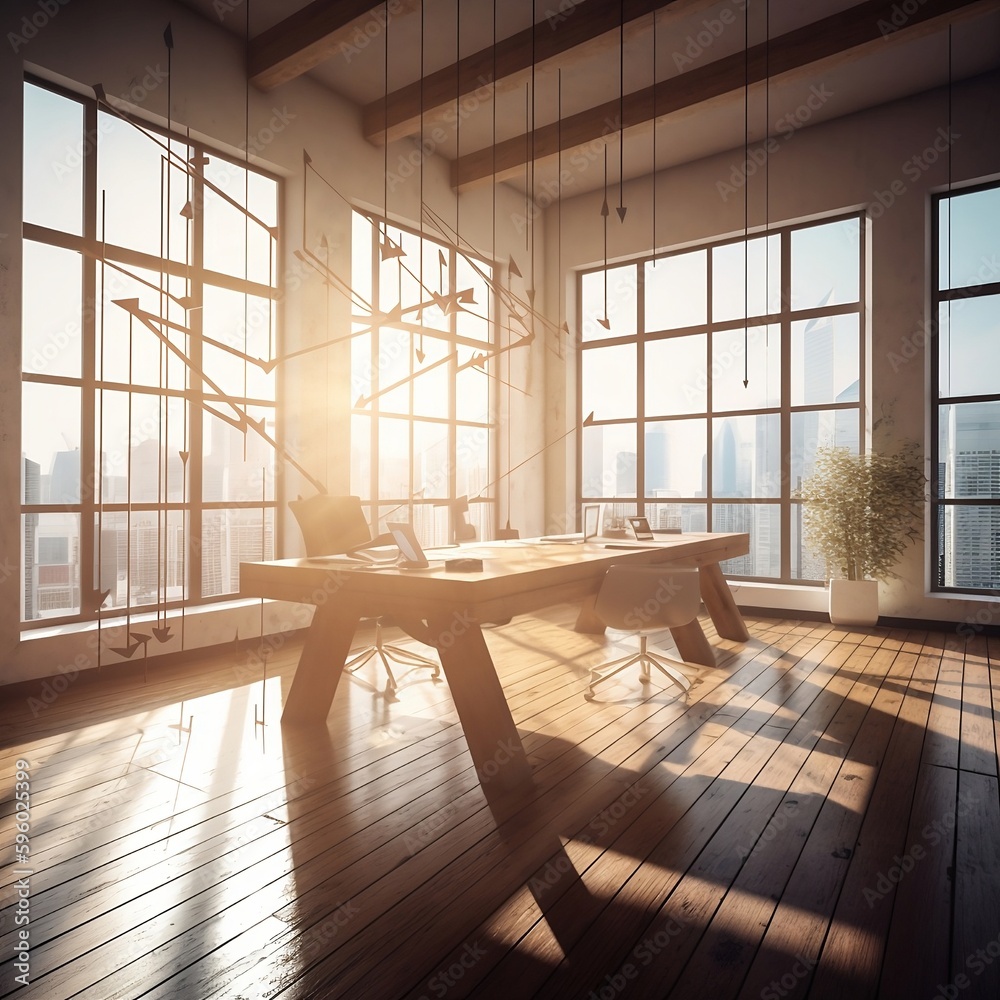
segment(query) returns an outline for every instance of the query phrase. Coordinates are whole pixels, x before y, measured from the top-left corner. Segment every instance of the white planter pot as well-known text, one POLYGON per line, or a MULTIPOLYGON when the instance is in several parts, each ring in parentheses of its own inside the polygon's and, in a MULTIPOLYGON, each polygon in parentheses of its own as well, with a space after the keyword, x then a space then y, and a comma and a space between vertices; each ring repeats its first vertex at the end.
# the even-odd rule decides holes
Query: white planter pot
POLYGON ((832 579, 830 583, 829 613, 832 624, 876 625, 878 618, 878 581, 866 580, 854 580, 832 579))

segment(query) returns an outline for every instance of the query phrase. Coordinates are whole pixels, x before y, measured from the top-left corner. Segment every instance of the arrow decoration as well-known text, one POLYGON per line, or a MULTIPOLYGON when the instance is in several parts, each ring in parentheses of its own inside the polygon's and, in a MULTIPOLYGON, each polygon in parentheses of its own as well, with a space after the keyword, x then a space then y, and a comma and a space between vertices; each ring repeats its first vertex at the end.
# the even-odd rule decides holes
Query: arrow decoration
POLYGON ((168 625, 156 626, 151 629, 153 636, 158 642, 163 643, 167 642, 173 635, 172 628, 168 625))
POLYGON ((102 591, 92 588, 81 591, 81 611, 96 613, 101 611, 103 606, 110 594, 110 588, 102 591))

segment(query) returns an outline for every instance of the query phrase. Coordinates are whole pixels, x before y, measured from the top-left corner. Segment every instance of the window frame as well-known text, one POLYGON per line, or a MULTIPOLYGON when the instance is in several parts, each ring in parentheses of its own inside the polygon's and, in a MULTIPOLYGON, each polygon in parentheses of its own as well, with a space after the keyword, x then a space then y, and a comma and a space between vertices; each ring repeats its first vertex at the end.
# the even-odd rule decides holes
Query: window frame
MULTIPOLYGON (((367 406, 352 405, 351 455, 356 446, 354 417, 369 419, 367 450, 369 455, 367 489, 358 491, 373 532, 384 530, 385 517, 410 517, 423 545, 450 543, 455 537, 456 528, 467 515, 470 522, 484 527, 495 537, 498 524, 496 485, 499 477, 500 427, 497 410, 498 396, 493 358, 486 362, 485 386, 487 418, 484 422, 457 416, 459 361, 456 355, 444 366, 451 394, 445 417, 414 413, 414 384, 416 376, 413 352, 417 334, 411 332, 407 410, 396 408, 383 409, 378 393, 379 347, 374 328, 368 335, 373 398, 367 406), (379 496, 379 421, 383 416, 408 422, 410 495, 379 496), (447 430, 446 496, 423 497, 415 486, 415 428, 417 424, 439 425, 447 430), (458 511, 450 505, 466 494, 458 494, 459 429, 472 429, 485 432, 487 443, 487 486, 482 495, 468 496, 469 514, 458 511), (434 507, 447 508, 447 539, 427 535, 427 527, 436 534, 432 511, 434 507)), ((457 331, 458 310, 449 314, 447 331, 428 327, 426 336, 447 343, 453 348, 501 354, 498 314, 499 300, 493 286, 499 268, 496 262, 459 248, 452 243, 356 205, 354 215, 371 223, 373 237, 370 241, 371 303, 377 311, 381 299, 382 263, 376 233, 394 231, 419 241, 422 259, 429 247, 447 254, 448 295, 458 292, 458 261, 460 257, 488 270, 487 340, 464 336, 457 331)))
MULTIPOLYGON (((96 363, 97 323, 103 291, 99 269, 105 260, 127 269, 147 269, 168 279, 189 278, 188 295, 201 302, 205 285, 268 300, 276 353, 280 339, 284 278, 281 263, 280 222, 283 216, 284 189, 281 177, 219 150, 204 141, 149 122, 130 108, 126 116, 161 141, 182 144, 193 154, 191 241, 190 258, 182 261, 104 242, 99 236, 101 207, 98 186, 99 115, 103 111, 97 100, 27 72, 22 77, 22 103, 29 84, 81 105, 83 112, 81 235, 77 235, 22 220, 22 240, 71 251, 81 255, 81 361, 79 377, 21 370, 21 383, 66 385, 80 391, 80 499, 78 503, 29 503, 23 495, 20 510, 22 543, 38 531, 38 516, 49 513, 74 514, 79 518, 77 577, 68 585, 81 595, 77 612, 25 620, 23 587, 32 584, 30 570, 24 569, 20 626, 22 631, 134 614, 150 614, 231 601, 238 595, 238 589, 203 596, 202 544, 204 516, 212 511, 264 510, 261 526, 261 551, 273 553, 277 543, 279 496, 272 480, 272 497, 253 500, 205 500, 203 484, 204 430, 207 416, 203 405, 216 398, 210 388, 188 372, 183 387, 163 385, 162 373, 156 384, 125 384, 98 373, 96 363), (187 407, 187 495, 178 500, 104 502, 98 490, 86 487, 97 464, 98 397, 102 392, 124 390, 133 395, 176 400, 187 407), (258 174, 275 183, 276 225, 272 247, 272 285, 205 268, 203 258, 205 228, 203 202, 206 157, 258 174), (134 519, 145 512, 156 517, 157 532, 178 517, 183 544, 180 597, 166 598, 169 566, 159 566, 156 601, 137 602, 133 578, 140 555, 130 552, 125 603, 88 611, 84 598, 98 581, 100 547, 88 525, 97 526, 99 515, 124 515, 129 539, 142 529, 134 519)), ((192 369, 201 369, 202 310, 198 307, 187 314, 192 369)), ((247 407, 268 408, 277 417, 281 383, 276 379, 273 398, 233 397, 234 401, 247 407)), ((280 431, 274 437, 281 452, 280 431)))
MULTIPOLYGON (((645 481, 645 435, 647 422, 695 419, 706 421, 706 496, 670 497, 669 504, 704 504, 706 530, 712 530, 715 507, 737 505, 770 505, 779 509, 780 567, 779 576, 754 576, 731 571, 725 573, 731 579, 795 586, 825 586, 825 580, 793 576, 792 544, 794 523, 803 503, 793 495, 798 484, 792 483, 792 417, 797 413, 856 410, 859 450, 866 446, 866 401, 868 397, 867 269, 866 238, 868 221, 864 211, 853 211, 777 226, 734 237, 700 242, 607 265, 609 270, 629 264, 636 268, 636 335, 580 340, 581 355, 576 378, 578 425, 583 425, 583 352, 594 348, 636 343, 636 416, 594 421, 594 425, 634 424, 636 431, 636 498, 584 495, 584 434, 577 435, 576 464, 577 504, 596 502, 635 506, 636 514, 646 514, 646 507, 664 503, 663 498, 650 497, 645 481), (792 325, 797 322, 846 315, 858 315, 858 401, 792 404, 792 325), (858 296, 856 301, 793 310, 791 304, 791 244, 793 233, 852 219, 858 222, 858 296), (778 497, 713 497, 715 419, 777 414, 780 428, 780 481, 778 497), (716 332, 777 327, 780 343, 780 398, 779 405, 741 409, 716 409, 712 391, 713 342, 716 332), (779 310, 730 320, 715 320, 712 314, 714 252, 716 248, 779 237, 779 310), (706 409, 695 412, 649 418, 645 412, 645 344, 701 333, 706 335, 706 409), (663 331, 645 331, 645 263, 700 251, 706 250, 706 322, 697 325, 663 331)), ((583 315, 583 282, 586 275, 604 272, 604 264, 579 270, 576 291, 580 326, 589 319, 583 315)))
POLYGON ((1000 508, 1000 497, 943 497, 944 484, 941 475, 940 436, 940 414, 942 407, 981 402, 1000 402, 1000 387, 996 393, 941 396, 940 334, 939 311, 944 303, 965 301, 990 295, 1000 295, 1000 280, 946 289, 940 288, 941 245, 940 221, 942 204, 954 198, 1000 188, 1000 181, 989 181, 933 193, 930 200, 931 223, 930 230, 930 318, 926 328, 930 335, 929 407, 930 411, 930 499, 928 525, 930 586, 933 593, 1000 597, 1000 588, 980 588, 949 585, 945 583, 947 554, 942 544, 943 528, 939 529, 939 520, 947 509, 965 506, 1000 508))

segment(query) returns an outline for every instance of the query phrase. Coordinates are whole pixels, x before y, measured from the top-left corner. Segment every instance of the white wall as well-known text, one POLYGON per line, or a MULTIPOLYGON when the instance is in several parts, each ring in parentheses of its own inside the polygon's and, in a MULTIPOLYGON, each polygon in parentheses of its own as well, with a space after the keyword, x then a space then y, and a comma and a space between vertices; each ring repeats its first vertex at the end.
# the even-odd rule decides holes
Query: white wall
MULTIPOLYGON (((329 241, 333 271, 350 278, 351 206, 386 210, 385 153, 362 139, 360 110, 304 77, 266 93, 245 87, 242 40, 187 9, 162 0, 53 0, 49 3, 7 2, 0 13, 4 53, 0 64, 0 232, 8 235, 0 241, 0 441, 0 684, 98 664, 92 630, 57 629, 54 634, 20 634, 18 619, 20 544, 20 262, 22 87, 26 70, 91 95, 90 84, 101 83, 110 96, 132 94, 139 114, 162 124, 167 120, 166 50, 162 35, 169 21, 174 39, 170 84, 170 122, 229 152, 249 148, 255 161, 286 177, 282 228, 286 293, 282 303, 284 343, 290 351, 349 329, 350 315, 346 299, 329 298, 320 279, 292 255, 303 243, 315 250, 322 235, 329 241), (311 176, 304 238, 302 230, 303 149, 308 150, 315 166, 344 197, 338 197, 311 176)), ((283 367, 279 389, 288 446, 307 470, 334 492, 348 489, 348 425, 352 395, 347 351, 319 353, 283 367)), ((505 265, 509 254, 523 249, 523 198, 504 186, 497 190, 495 245, 492 190, 488 185, 461 196, 460 231, 471 246, 505 265)), ((514 454, 528 455, 542 446, 540 370, 526 349, 512 359, 514 381, 531 395, 514 394, 509 423, 516 440, 514 454)), ((420 226, 420 175, 414 143, 405 140, 389 147, 389 171, 388 216, 401 223, 420 226)), ((184 648, 248 637, 259 628, 259 605, 252 610, 187 615, 184 648)), ((513 481, 511 518, 525 530, 541 531, 542 488, 539 473, 529 465, 513 481)), ((433 155, 426 160, 422 183, 424 203, 453 224, 456 206, 445 161, 433 155)), ((264 631, 302 626, 303 617, 279 606, 266 609, 264 631)), ((297 472, 289 470, 280 483, 286 497, 313 491, 297 472)), ((285 512, 287 552, 294 555, 300 544, 297 529, 285 512)), ((101 646, 118 645, 122 629, 103 628, 101 646)), ((173 639, 158 650, 175 653, 180 647, 180 629, 173 639)), ((499 491, 502 519, 506 517, 506 488, 499 491)), ((102 652, 102 663, 119 662, 115 654, 102 652)), ((225 15, 243 20, 242 6, 225 15)))
MULTIPOLYGON (((869 208, 871 375, 873 446, 877 451, 907 439, 928 446, 928 363, 923 334, 929 299, 929 197, 948 185, 948 157, 942 153, 951 124, 952 185, 987 179, 1000 174, 1000 131, 995 126, 995 108, 1000 89, 1000 74, 954 85, 950 123, 947 91, 942 89, 774 137, 764 167, 749 167, 749 227, 758 229, 766 220, 775 225, 869 208)), ((730 152, 660 172, 656 177, 657 228, 661 250, 743 233, 745 204, 738 177, 746 156, 741 134, 730 152)), ((575 305, 575 268, 600 264, 603 259, 602 190, 563 203, 561 234, 550 208, 546 259, 550 298, 564 287, 575 305), (563 274, 556 274, 557 249, 562 253, 563 274)), ((901 578, 881 587, 880 613, 887 616, 952 621, 1000 621, 1000 604, 929 596, 924 546, 910 546, 898 568, 901 578)), ((649 177, 625 185, 626 221, 621 225, 613 212, 608 231, 608 256, 611 261, 649 253, 652 188, 649 177)), ((576 373, 572 354, 564 365, 547 356, 546 382, 550 433, 576 419, 576 373)), ((545 497, 548 511, 572 509, 575 485, 573 455, 551 456, 545 497)), ((748 605, 817 609, 816 589, 808 593, 740 586, 738 599, 748 605)))

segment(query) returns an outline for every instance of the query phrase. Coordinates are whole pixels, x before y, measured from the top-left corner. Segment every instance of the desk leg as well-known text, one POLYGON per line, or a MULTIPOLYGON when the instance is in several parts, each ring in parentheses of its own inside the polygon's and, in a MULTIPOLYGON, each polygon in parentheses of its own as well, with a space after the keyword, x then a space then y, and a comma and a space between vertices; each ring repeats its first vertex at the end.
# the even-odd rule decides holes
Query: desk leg
POLYGON ((477 772, 488 798, 492 799, 507 793, 527 794, 532 786, 531 770, 482 632, 478 625, 462 623, 462 632, 456 626, 457 616, 428 622, 431 633, 435 637, 441 661, 477 772))
POLYGON ((681 659, 686 662, 696 663, 708 666, 716 666, 714 651, 699 623, 696 619, 685 625, 671 628, 670 631, 681 659))
POLYGON ((316 608, 282 713, 282 722, 324 722, 327 716, 359 621, 358 615, 337 607, 338 601, 329 601, 316 608))
POLYGON ((606 626, 600 618, 595 613, 595 607, 597 595, 596 591, 586 596, 581 603, 574 629, 577 632, 596 635, 604 634, 606 626))
POLYGON ((734 641, 743 642, 749 640, 749 633, 718 563, 710 563, 699 567, 699 582, 702 599, 720 636, 734 641))

